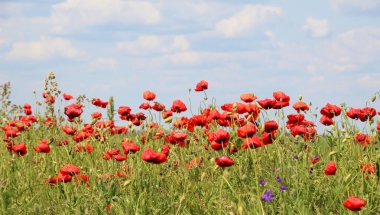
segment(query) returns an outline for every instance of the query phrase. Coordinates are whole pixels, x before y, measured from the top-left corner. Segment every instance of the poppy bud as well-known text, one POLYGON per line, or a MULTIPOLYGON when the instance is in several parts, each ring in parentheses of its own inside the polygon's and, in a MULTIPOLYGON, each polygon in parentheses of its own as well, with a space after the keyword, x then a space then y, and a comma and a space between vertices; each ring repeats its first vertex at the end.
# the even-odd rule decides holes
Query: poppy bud
POLYGON ((172 116, 168 117, 165 119, 164 120, 165 123, 171 123, 172 121, 172 116))

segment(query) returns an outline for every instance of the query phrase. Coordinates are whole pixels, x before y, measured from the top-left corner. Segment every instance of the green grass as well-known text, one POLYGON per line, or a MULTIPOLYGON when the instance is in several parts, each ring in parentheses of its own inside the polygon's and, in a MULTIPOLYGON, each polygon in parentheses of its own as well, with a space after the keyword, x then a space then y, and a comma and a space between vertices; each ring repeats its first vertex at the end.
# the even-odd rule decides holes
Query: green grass
MULTIPOLYGON (((352 213, 343 206, 343 202, 348 196, 355 195, 368 201, 361 214, 380 214, 380 196, 379 177, 373 174, 367 179, 359 169, 361 162, 366 161, 379 162, 379 144, 368 145, 364 151, 360 144, 353 144, 353 141, 339 142, 335 132, 330 136, 321 136, 314 144, 283 134, 279 135, 274 143, 257 149, 241 150, 234 154, 224 151, 205 150, 203 146, 209 144, 204 136, 198 142, 192 139, 189 145, 183 149, 172 145, 167 163, 157 165, 144 162, 140 157, 144 148, 150 146, 159 151, 160 146, 164 144, 163 140, 149 140, 144 146, 140 141, 139 132, 130 132, 126 135, 107 135, 107 141, 102 143, 92 138, 79 144, 91 143, 94 148, 93 153, 74 152, 73 148, 76 143, 70 139, 70 145, 58 147, 58 141, 71 137, 62 133, 58 128, 48 129, 42 126, 37 126, 15 138, 19 142, 26 142, 28 149, 28 154, 24 156, 9 153, 5 147, 0 147, 0 172, 1 214, 100 214, 107 213, 107 205, 112 204, 109 214, 345 214, 352 213), (54 186, 44 183, 47 178, 56 174, 67 163, 77 165, 82 173, 91 175, 89 186, 75 184, 75 179, 70 183, 60 183, 54 186), (114 147, 121 149, 121 142, 126 136, 140 145, 141 151, 129 155, 127 161, 105 160, 100 155, 108 149, 114 147), (225 154, 229 155, 235 162, 234 166, 223 169, 215 165, 215 158, 225 154), (51 152, 47 154, 38 154, 32 149, 44 138, 50 140, 51 152), (337 165, 337 175, 325 176, 323 170, 329 161, 335 161, 337 165), (261 197, 267 188, 276 195, 272 202, 262 202, 261 197), (189 170, 186 164, 197 157, 203 158, 202 164, 189 170), (102 178, 102 174, 113 174, 126 168, 123 177, 102 178), (280 190, 280 183, 275 180, 277 176, 283 178, 283 184, 290 188, 284 192, 280 190), (313 165, 309 160, 314 155, 320 155, 321 161, 313 165), (260 186, 258 182, 263 179, 267 181, 266 186, 260 186), (305 150, 305 145, 311 146, 311 150, 305 150), (310 167, 314 167, 314 173, 310 173, 310 167), (298 155, 298 159, 293 158, 298 155)), ((238 138, 232 134, 231 142, 239 142, 238 138)), ((196 134, 201 135, 201 130, 197 129, 196 134)))

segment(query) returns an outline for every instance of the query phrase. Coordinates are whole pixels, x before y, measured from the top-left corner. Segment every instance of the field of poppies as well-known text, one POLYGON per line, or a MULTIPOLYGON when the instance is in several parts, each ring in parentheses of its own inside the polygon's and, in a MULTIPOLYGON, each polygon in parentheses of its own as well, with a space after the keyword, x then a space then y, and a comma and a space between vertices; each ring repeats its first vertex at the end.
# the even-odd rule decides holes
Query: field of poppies
POLYGON ((283 91, 273 92, 273 98, 261 98, 251 93, 243 94, 234 101, 218 106, 207 100, 208 81, 203 80, 194 84, 194 91, 204 96, 201 107, 191 107, 199 113, 189 113, 190 102, 174 99, 171 104, 161 104, 153 91, 142 92, 140 109, 132 110, 129 105, 115 106, 113 98, 87 98, 83 95, 75 98, 67 92, 60 91, 54 74, 49 72, 42 95, 36 95, 36 103, 16 105, 10 101, 10 84, 6 83, 0 86, 0 125, 2 129, 0 135, 3 145, 0 149, 0 214, 232 214, 380 214, 380 167, 379 134, 380 130, 379 113, 375 108, 379 107, 380 93, 376 93, 372 99, 361 107, 352 107, 328 103, 318 110, 302 98, 291 98, 283 91))

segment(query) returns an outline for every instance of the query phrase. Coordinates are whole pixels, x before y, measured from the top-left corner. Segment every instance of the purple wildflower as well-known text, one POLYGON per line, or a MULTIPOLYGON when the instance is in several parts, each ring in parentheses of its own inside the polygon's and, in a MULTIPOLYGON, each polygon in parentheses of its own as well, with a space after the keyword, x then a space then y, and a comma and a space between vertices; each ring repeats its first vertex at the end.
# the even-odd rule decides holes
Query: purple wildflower
POLYGON ((266 181, 264 180, 260 180, 259 183, 262 187, 263 186, 266 184, 266 181))
POLYGON ((314 169, 312 166, 309 171, 311 175, 313 173, 314 169))
POLYGON ((270 189, 267 189, 265 193, 262 195, 261 200, 267 202, 272 202, 272 199, 276 196, 270 192, 270 189))
POLYGON ((299 156, 298 155, 294 155, 293 159, 294 158, 295 159, 299 159, 299 156))
POLYGON ((277 176, 276 179, 277 182, 282 183, 283 181, 281 177, 277 176))
POLYGON ((288 187, 284 185, 281 185, 280 188, 282 191, 288 190, 288 187))

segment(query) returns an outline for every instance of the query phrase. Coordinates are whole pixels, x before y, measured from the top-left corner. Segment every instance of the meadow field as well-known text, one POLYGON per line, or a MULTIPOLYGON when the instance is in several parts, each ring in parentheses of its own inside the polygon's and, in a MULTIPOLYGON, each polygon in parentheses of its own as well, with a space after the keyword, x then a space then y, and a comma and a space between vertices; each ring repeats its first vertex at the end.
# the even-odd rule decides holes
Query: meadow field
POLYGON ((129 105, 115 106, 113 98, 88 98, 81 96, 76 98, 60 90, 55 75, 51 72, 46 79, 43 95, 36 95, 38 102, 30 104, 13 104, 10 98, 10 84, 1 84, 0 117, 2 146, 0 150, 0 214, 231 214, 380 214, 380 169, 379 136, 380 128, 378 104, 380 97, 378 92, 361 107, 349 107, 344 104, 331 104, 326 99, 326 105, 316 110, 305 97, 291 98, 283 91, 273 92, 273 98, 265 98, 249 93, 243 94, 234 101, 217 106, 207 96, 208 83, 204 80, 194 84, 193 93, 205 94, 200 106, 191 106, 190 102, 174 99, 172 104, 161 104, 153 91, 141 92, 141 104, 139 109, 131 109, 129 105), (83 117, 84 113, 91 114, 91 118, 83 117), (190 113, 190 107, 197 112, 190 113))

